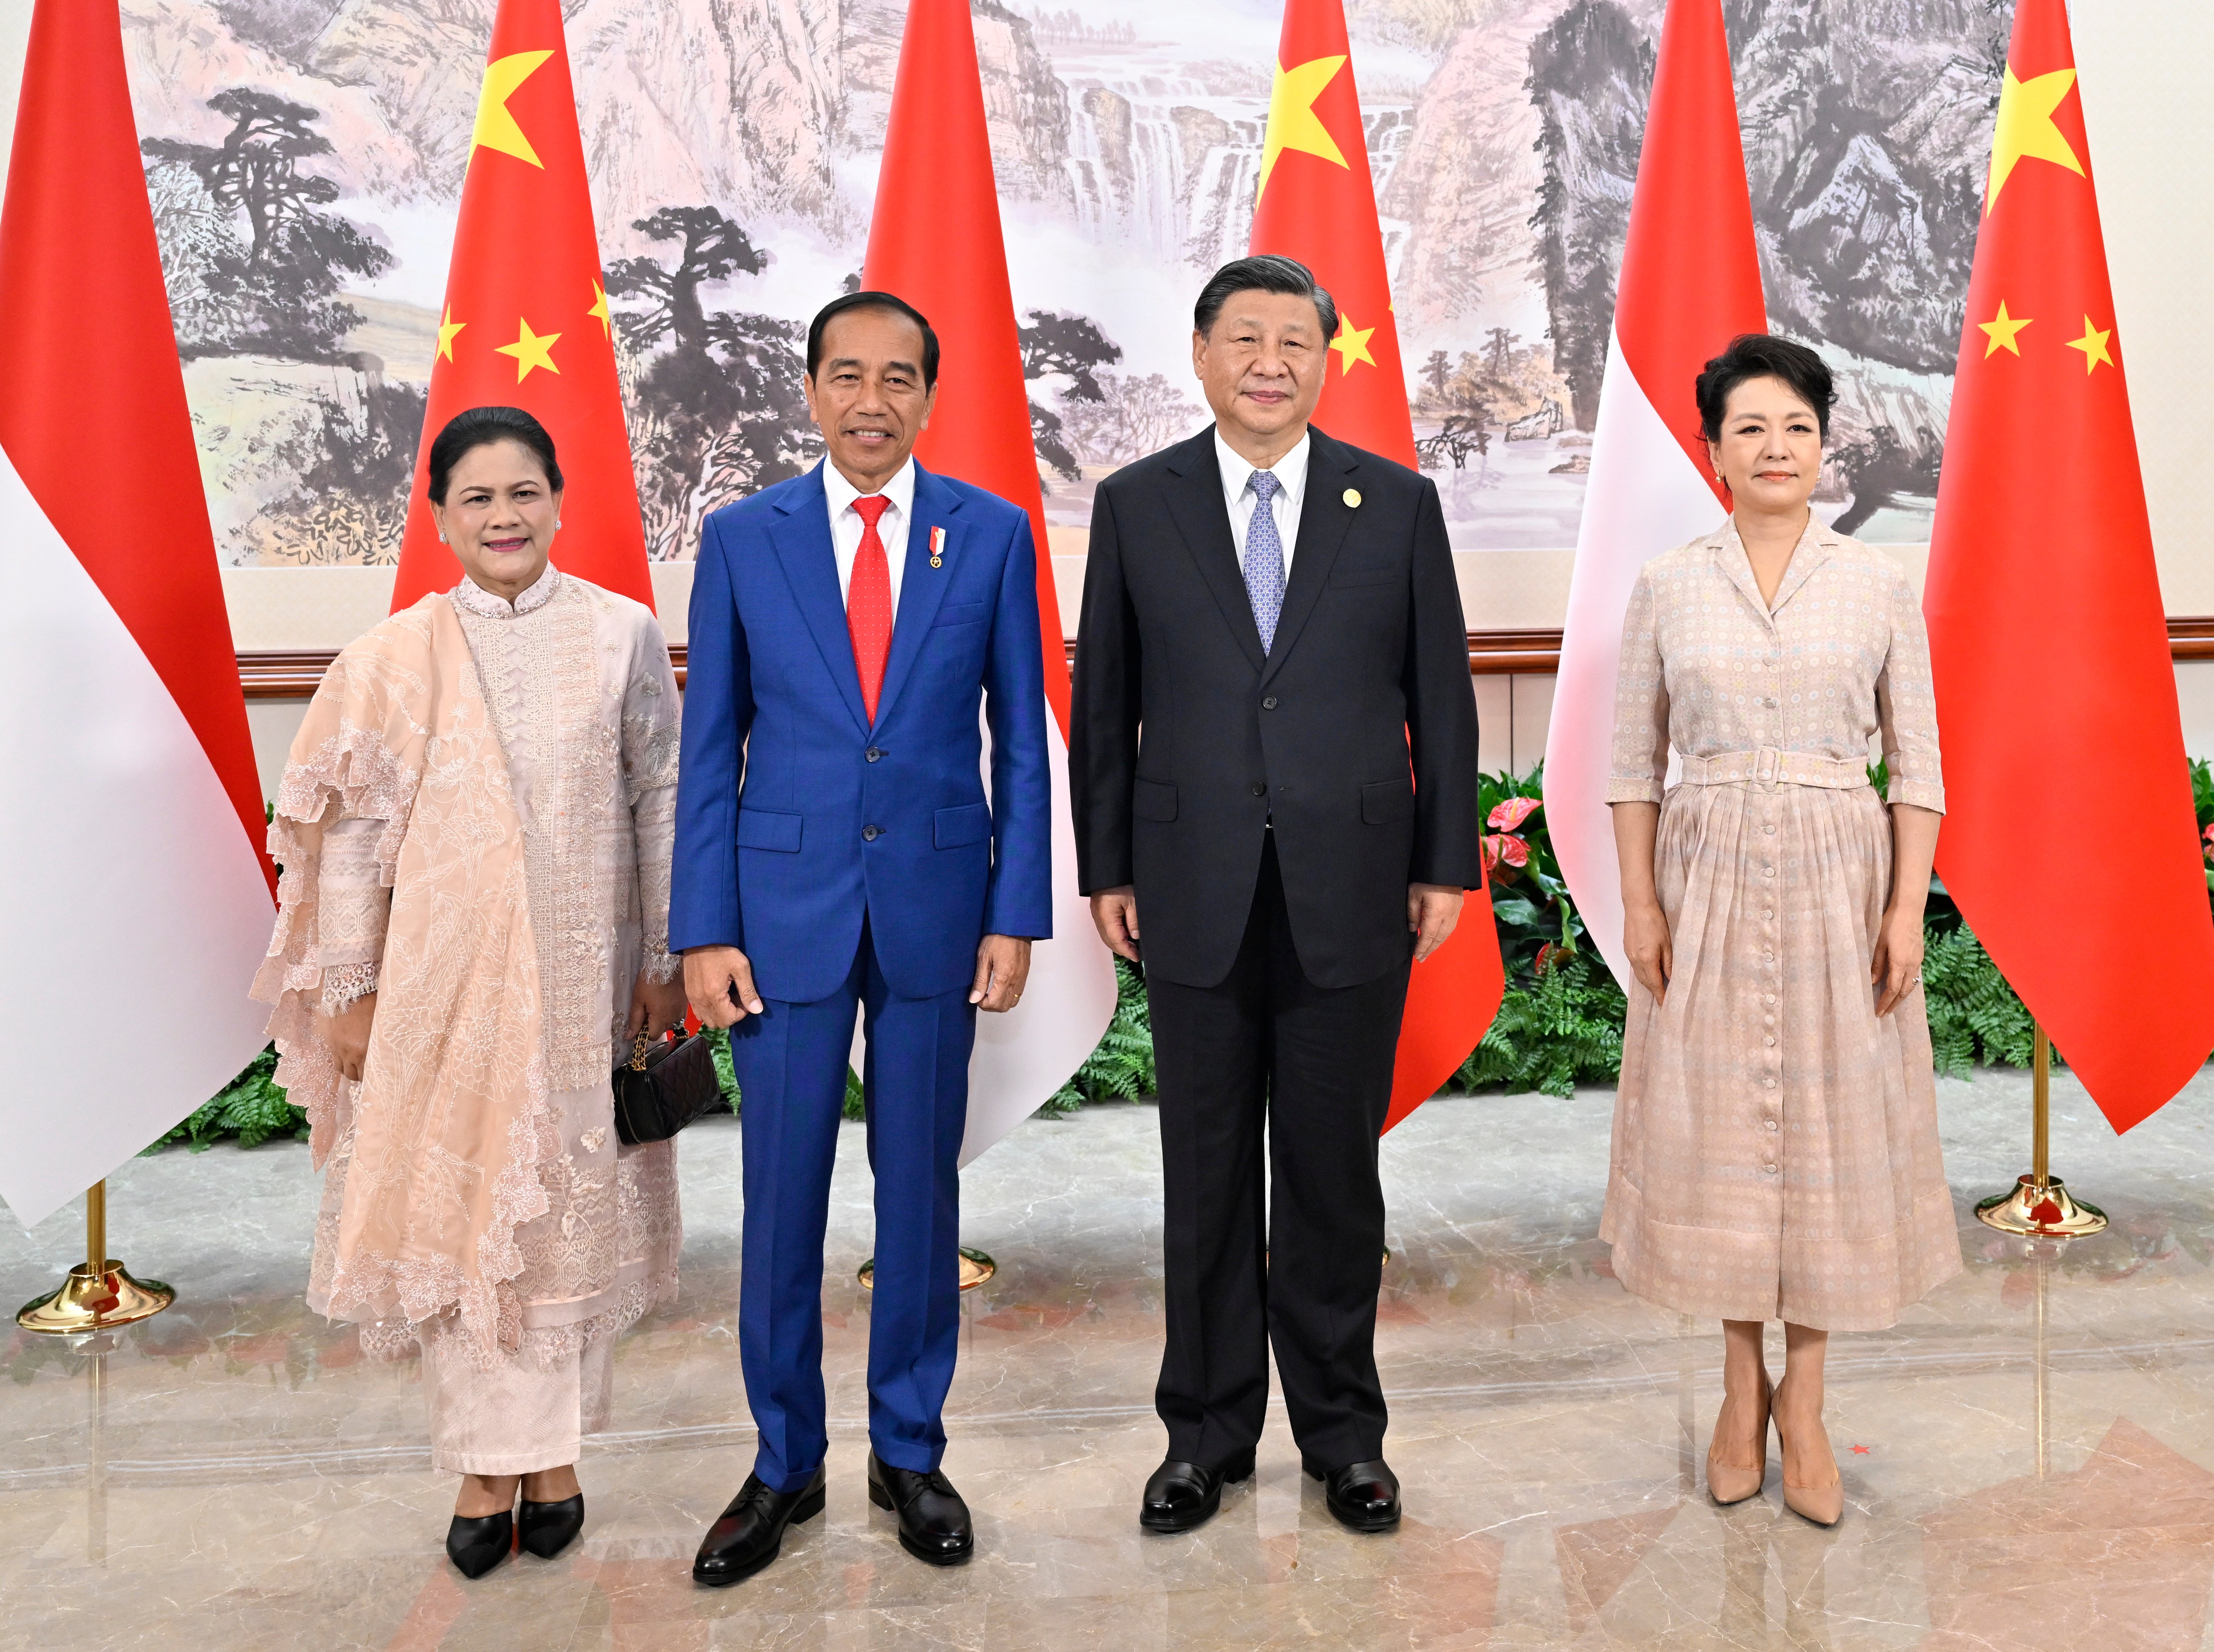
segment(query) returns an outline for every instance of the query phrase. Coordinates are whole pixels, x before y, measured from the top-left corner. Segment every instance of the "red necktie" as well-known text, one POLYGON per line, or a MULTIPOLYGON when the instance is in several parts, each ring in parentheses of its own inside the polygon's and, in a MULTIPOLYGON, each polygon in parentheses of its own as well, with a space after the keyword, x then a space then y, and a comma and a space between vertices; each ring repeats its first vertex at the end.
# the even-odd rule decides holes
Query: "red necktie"
POLYGON ((886 551, 878 532, 878 521, 891 502, 882 494, 856 497, 852 507, 863 520, 864 528, 850 578, 847 599, 849 630, 865 713, 872 724, 875 717, 893 630, 894 613, 886 551))

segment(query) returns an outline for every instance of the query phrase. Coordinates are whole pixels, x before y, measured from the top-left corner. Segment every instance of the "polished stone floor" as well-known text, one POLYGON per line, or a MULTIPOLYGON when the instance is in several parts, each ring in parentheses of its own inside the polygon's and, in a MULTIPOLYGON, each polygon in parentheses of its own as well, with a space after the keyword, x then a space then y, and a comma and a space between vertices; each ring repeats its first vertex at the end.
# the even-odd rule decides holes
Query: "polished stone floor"
MULTIPOLYGON (((91 1350, 15 1333, 0 1390, 0 1649, 574 1649, 1221 1647, 2214 1649, 2214 1076, 2120 1141, 2064 1076, 2056 1089, 2055 1167, 2116 1218, 2112 1232, 2042 1258, 1978 1226, 1967 1205, 2027 1167, 2027 1081, 1992 1074, 1940 1088, 1967 1270, 1887 1333, 1837 1339, 1830 1410, 1850 1504, 1833 1533, 1782 1511, 1774 1467, 1763 1498, 1724 1512, 1702 1498, 1698 1460, 1718 1396, 1719 1328, 1653 1310, 1621 1292, 1596 1237, 1611 1096, 1465 1098, 1431 1103, 1384 1144, 1392 1222, 1379 1339, 1409 1515, 1396 1535, 1355 1538, 1331 1523, 1275 1412, 1257 1477, 1197 1535, 1152 1539, 1135 1527, 1135 1497, 1163 1442, 1148 1405, 1159 1329, 1158 1159, 1152 1110, 1121 1105, 1026 1125, 967 1174, 964 1232, 1000 1262, 999 1277, 969 1299, 946 1466, 978 1513, 978 1559, 944 1572, 908 1559, 862 1490, 865 1299, 853 1278, 868 1248, 867 1178, 856 1130, 842 1142, 824 1308, 834 1431, 829 1517, 798 1530, 774 1569, 724 1594, 694 1589, 685 1570, 700 1533, 744 1476, 752 1454, 734 1346, 737 1125, 705 1123, 683 1141, 688 1248, 682 1301, 642 1326, 619 1355, 616 1431, 586 1448, 587 1535, 555 1563, 520 1560, 469 1586, 439 1551, 453 1486, 428 1470, 414 1366, 378 1364, 300 1304, 312 1194, 304 1149, 290 1143, 137 1161, 111 1182, 112 1250, 179 1289, 178 1307, 91 1350)), ((43 1290, 77 1254, 77 1213, 65 1210, 27 1235, 0 1215, 0 1300, 43 1290)))

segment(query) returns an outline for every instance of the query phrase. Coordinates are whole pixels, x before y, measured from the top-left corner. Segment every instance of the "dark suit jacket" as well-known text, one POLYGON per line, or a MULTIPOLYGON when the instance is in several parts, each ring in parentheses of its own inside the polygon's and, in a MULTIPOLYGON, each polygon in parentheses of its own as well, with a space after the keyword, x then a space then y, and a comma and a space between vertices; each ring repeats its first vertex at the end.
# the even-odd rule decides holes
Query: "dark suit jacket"
POLYGON ((1303 972, 1318 985, 1339 988, 1373 979, 1410 956, 1404 899, 1410 881, 1474 888, 1481 883, 1477 719, 1458 589, 1436 486, 1416 472, 1314 431, 1294 560, 1272 649, 1264 658, 1236 552, 1211 430, 1115 472, 1097 491, 1073 684, 1071 786, 1081 886, 1086 893, 1135 884, 1145 964, 1174 982, 1210 987, 1226 978, 1241 943, 1271 818, 1294 943, 1303 972))

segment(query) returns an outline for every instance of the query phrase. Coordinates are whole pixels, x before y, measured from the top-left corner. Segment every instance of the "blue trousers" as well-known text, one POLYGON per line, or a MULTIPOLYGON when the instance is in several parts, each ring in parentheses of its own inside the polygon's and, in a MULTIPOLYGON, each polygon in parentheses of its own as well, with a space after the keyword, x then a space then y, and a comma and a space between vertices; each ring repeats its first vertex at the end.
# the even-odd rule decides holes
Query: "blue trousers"
POLYGON ((929 998, 902 998, 889 991, 865 924, 853 966, 840 991, 810 1003, 764 999, 764 1010, 733 1028, 731 1046, 740 1094, 743 1194, 740 1317, 741 1366, 758 1437, 755 1473, 778 1493, 802 1489, 827 1454, 826 1403, 822 1371, 822 1289, 827 1210, 857 1002, 864 1015, 869 1157, 875 1180, 875 1246, 868 1366, 870 1440, 883 1462, 923 1473, 938 1468, 946 1443, 940 1415, 956 1363, 958 1327, 958 1153, 963 1134, 976 1011, 964 987, 929 998))

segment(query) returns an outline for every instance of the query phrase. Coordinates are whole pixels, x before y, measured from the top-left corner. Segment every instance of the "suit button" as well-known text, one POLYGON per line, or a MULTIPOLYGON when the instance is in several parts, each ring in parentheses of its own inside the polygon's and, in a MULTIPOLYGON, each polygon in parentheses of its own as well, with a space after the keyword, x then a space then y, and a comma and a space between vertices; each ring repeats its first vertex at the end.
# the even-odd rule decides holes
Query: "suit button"
POLYGON ((878 762, 885 753, 879 748, 871 747, 865 750, 864 754, 866 761, 872 764, 878 762))
POLYGON ((862 834, 865 841, 872 842, 882 834, 882 828, 872 823, 864 826, 862 834))
POLYGON ((1276 709, 1278 703, 1277 698, 1272 696, 1264 698, 1262 703, 1263 710, 1272 710, 1276 709))
POLYGON ((1264 783, 1256 782, 1251 783, 1249 789, 1251 795, 1256 797, 1264 797, 1268 790, 1264 783))

